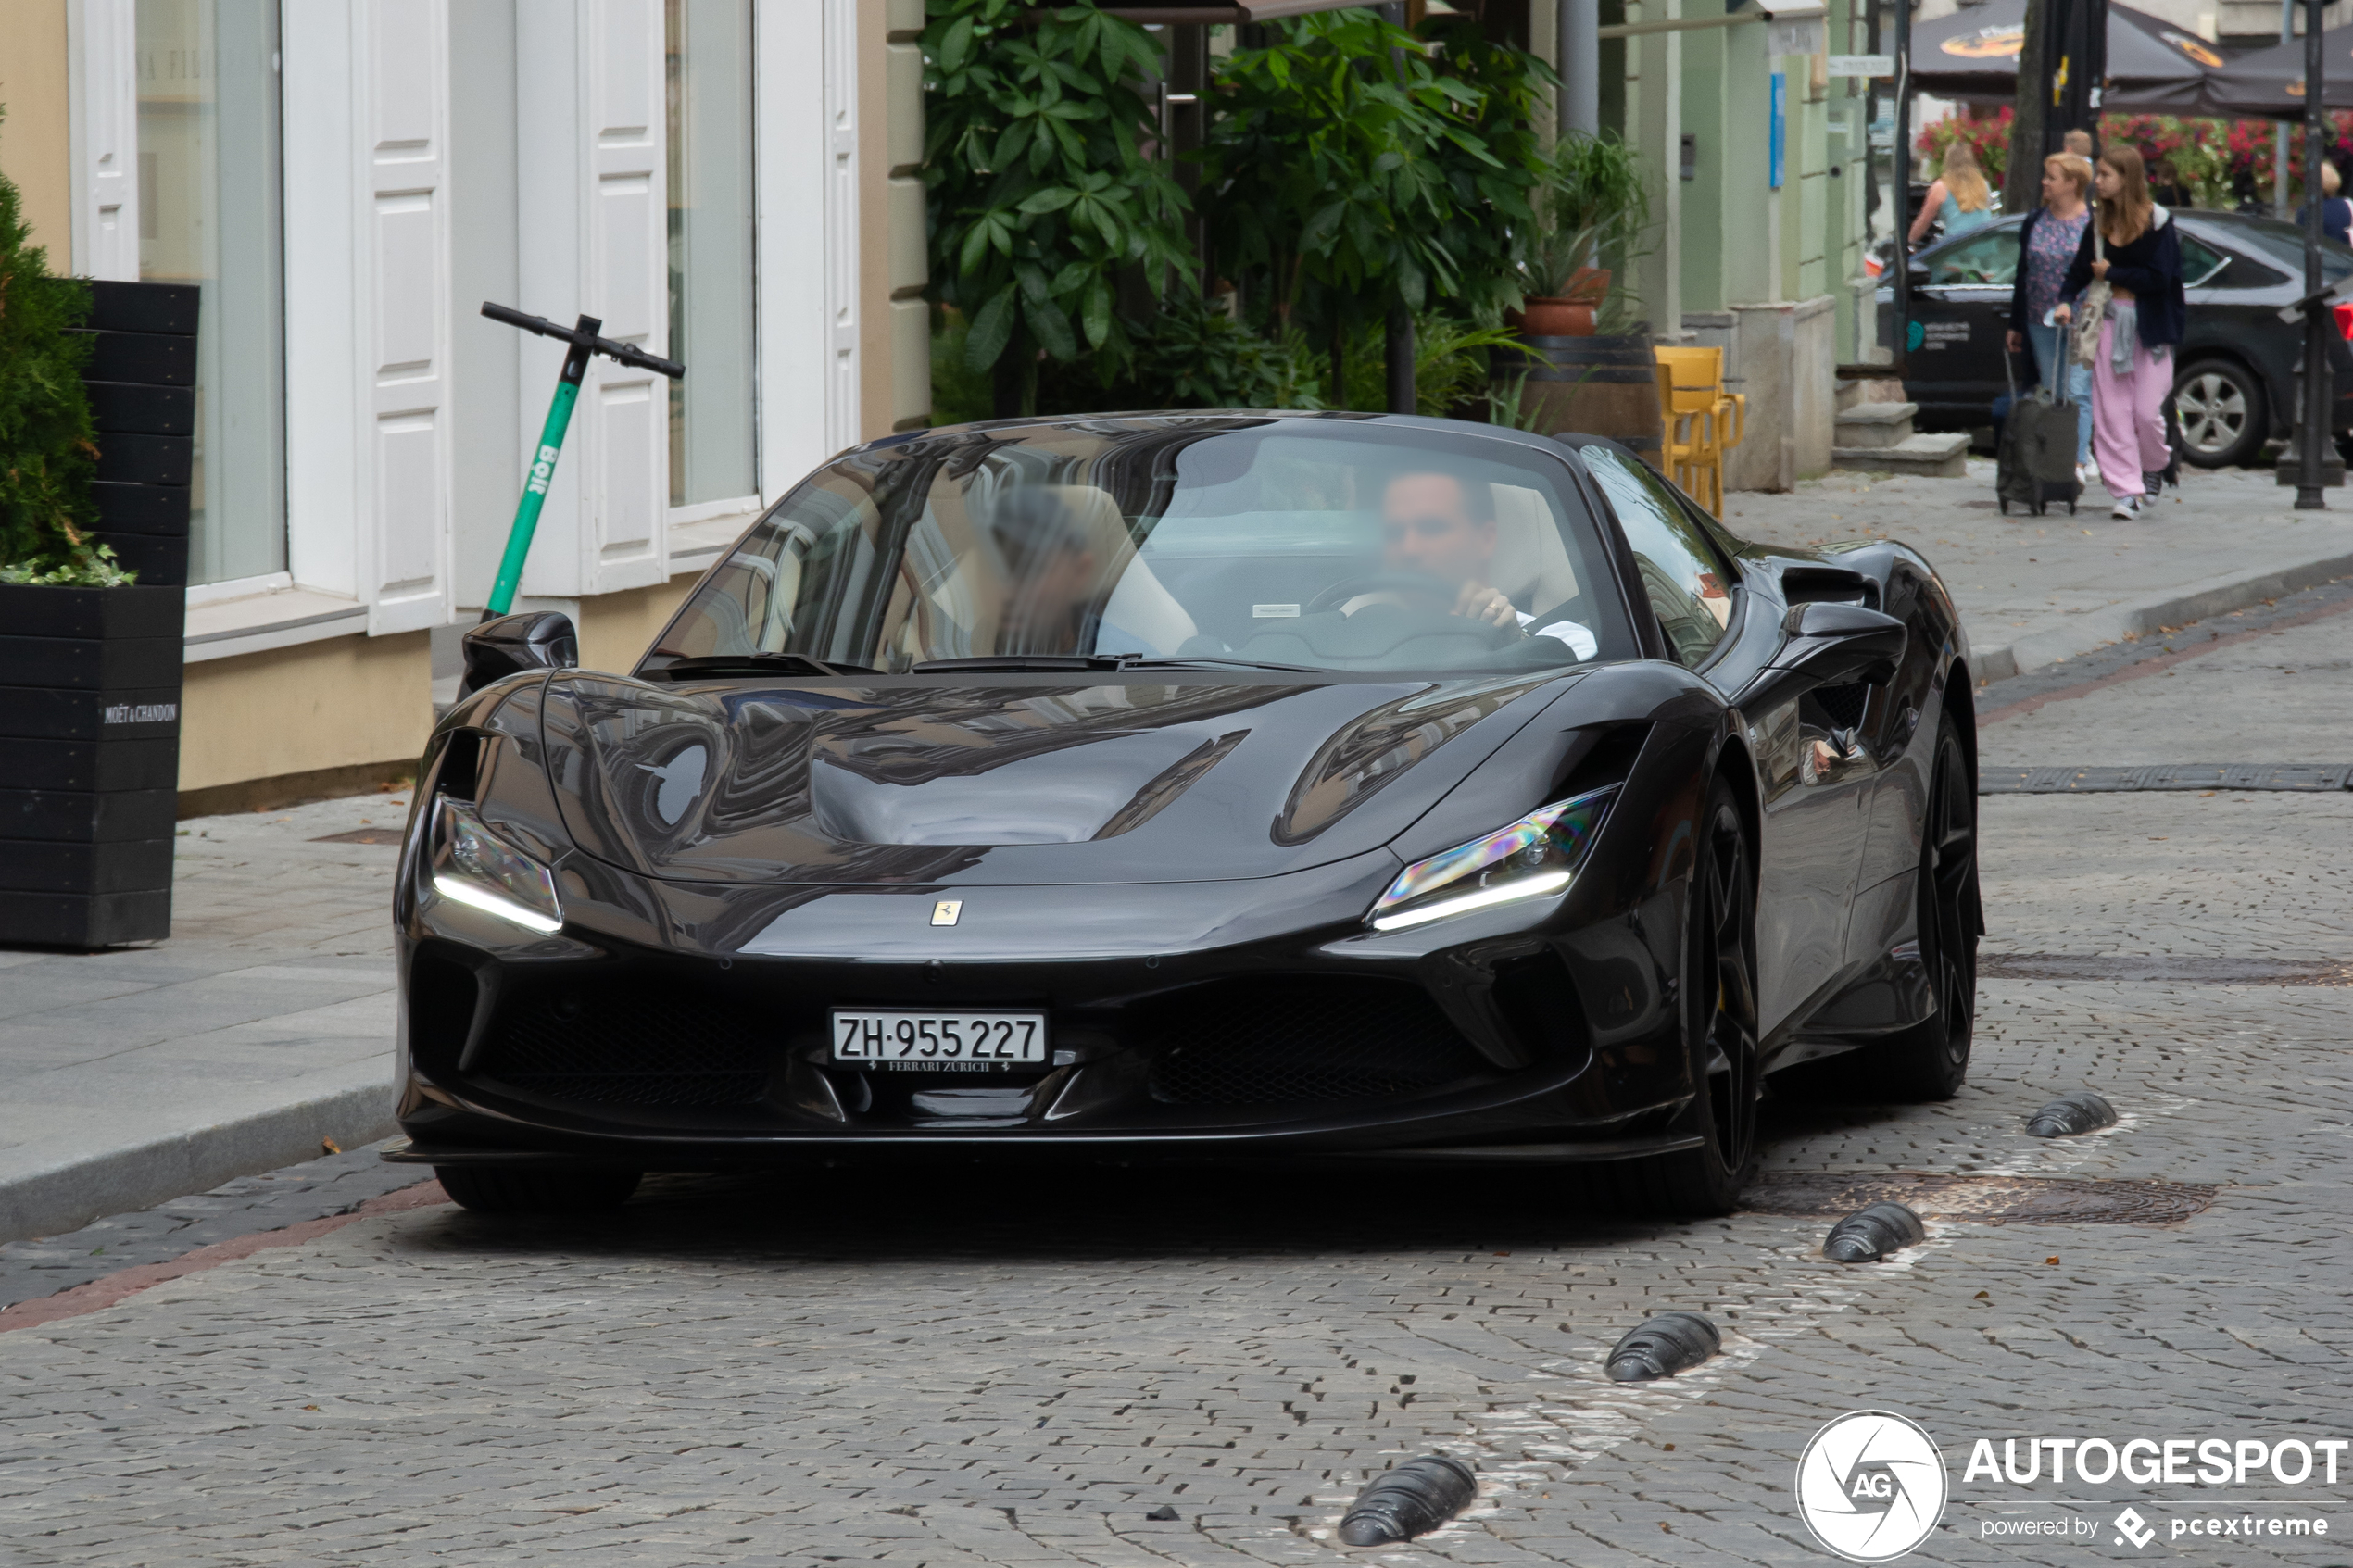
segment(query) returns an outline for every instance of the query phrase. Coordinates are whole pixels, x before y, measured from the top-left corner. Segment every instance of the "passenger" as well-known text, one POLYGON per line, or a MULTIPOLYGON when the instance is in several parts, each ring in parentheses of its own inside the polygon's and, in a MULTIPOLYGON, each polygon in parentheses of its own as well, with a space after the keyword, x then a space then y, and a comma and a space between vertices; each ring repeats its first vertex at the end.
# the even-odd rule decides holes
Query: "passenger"
MULTIPOLYGON (((1492 486, 1484 482, 1468 482, 1442 470, 1402 473, 1388 482, 1383 497, 1383 559, 1388 571, 1419 572, 1457 590, 1452 613, 1500 628, 1529 629, 1535 620, 1489 583, 1499 541, 1492 486)), ((1533 632, 1565 643, 1581 659, 1593 657, 1599 645, 1590 630, 1579 622, 1559 620, 1533 632)))
POLYGON ((1151 651, 1145 640, 1101 619, 1101 561, 1086 533, 1063 497, 1042 489, 1020 488, 1010 492, 1000 504, 991 532, 1005 567, 1006 585, 995 651, 999 655, 1143 654, 1151 651))

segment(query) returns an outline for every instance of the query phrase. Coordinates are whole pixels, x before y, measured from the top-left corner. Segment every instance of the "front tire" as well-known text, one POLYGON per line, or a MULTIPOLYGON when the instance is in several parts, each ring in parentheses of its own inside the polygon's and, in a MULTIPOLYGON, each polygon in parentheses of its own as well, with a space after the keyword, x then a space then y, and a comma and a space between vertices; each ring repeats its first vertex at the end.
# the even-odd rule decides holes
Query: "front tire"
POLYGON ((1681 995, 1686 1046, 1698 1092, 1681 1126, 1700 1138, 1698 1147, 1609 1168, 1619 1195, 1634 1209, 1680 1216, 1705 1217, 1730 1213, 1756 1164, 1757 1110, 1761 1090, 1755 926, 1755 878, 1747 831, 1730 787, 1719 782, 1710 789, 1686 920, 1681 995))
POLYGON ((642 1178, 639 1172, 596 1168, 570 1170, 480 1166, 435 1166, 434 1174, 454 1202, 475 1212, 558 1214, 598 1212, 618 1208, 633 1194, 642 1178))

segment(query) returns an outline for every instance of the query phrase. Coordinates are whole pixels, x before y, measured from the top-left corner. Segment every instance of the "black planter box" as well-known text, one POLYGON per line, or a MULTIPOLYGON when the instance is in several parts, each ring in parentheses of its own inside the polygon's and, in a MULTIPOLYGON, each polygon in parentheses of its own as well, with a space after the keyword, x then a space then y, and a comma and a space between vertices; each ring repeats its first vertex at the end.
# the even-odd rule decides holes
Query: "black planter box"
POLYGON ((87 948, 169 936, 177 794, 199 291, 189 285, 102 282, 93 284, 92 356, 84 373, 99 442, 96 539, 138 574, 134 587, 94 588, 0 585, 0 942, 87 948))
POLYGON ((84 382, 95 428, 102 433, 124 433, 165 435, 194 436, 195 390, 192 386, 157 386, 98 381, 84 382))

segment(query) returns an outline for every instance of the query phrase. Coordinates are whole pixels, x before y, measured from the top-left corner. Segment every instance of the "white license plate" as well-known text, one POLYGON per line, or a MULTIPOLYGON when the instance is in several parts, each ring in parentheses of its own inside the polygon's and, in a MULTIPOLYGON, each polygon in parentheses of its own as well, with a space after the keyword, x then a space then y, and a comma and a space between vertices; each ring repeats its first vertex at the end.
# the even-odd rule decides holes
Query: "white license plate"
POLYGON ((1043 1012, 979 1010, 947 1011, 836 1010, 831 1015, 834 1062, 917 1071, 970 1071, 1047 1062, 1046 1016, 1043 1012))

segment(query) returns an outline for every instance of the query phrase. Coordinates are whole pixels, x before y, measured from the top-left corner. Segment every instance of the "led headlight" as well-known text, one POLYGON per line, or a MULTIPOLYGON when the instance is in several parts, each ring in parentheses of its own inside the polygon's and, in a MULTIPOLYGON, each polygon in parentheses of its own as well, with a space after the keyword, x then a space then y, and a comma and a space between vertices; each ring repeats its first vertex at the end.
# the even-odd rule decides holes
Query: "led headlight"
POLYGON ((1371 910, 1367 921, 1376 930, 1391 931, 1513 901, 1552 896, 1567 887, 1588 854, 1618 787, 1612 785, 1546 807, 1489 835, 1416 862, 1400 873, 1371 910))
POLYGON ((499 837, 483 822, 473 805, 444 797, 438 801, 431 870, 433 889, 440 897, 483 911, 537 934, 553 935, 562 928, 562 914, 551 870, 499 837))

